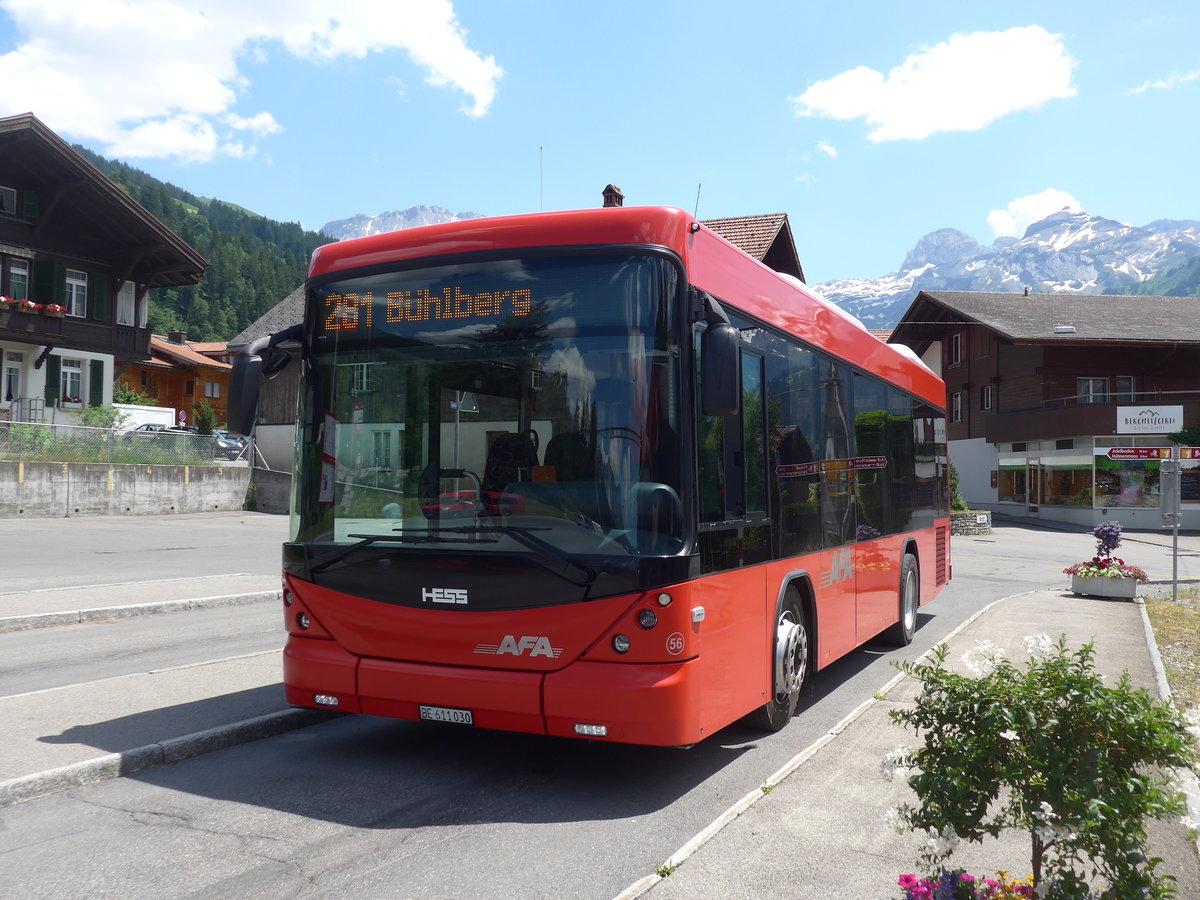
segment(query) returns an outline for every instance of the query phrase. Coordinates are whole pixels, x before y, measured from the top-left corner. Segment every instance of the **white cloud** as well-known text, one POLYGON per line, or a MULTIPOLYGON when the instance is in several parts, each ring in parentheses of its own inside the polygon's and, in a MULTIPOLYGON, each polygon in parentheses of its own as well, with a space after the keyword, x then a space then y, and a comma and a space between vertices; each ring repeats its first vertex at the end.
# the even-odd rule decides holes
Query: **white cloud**
POLYGON ((318 64, 341 58, 400 52, 425 71, 428 84, 455 89, 469 98, 462 111, 473 117, 484 116, 495 97, 497 81, 504 73, 492 57, 482 57, 471 48, 449 0, 153 0, 0 0, 0 8, 12 18, 21 37, 16 49, 0 56, 0 116, 32 111, 56 131, 104 145, 105 152, 125 158, 173 156, 202 161, 221 155, 248 156, 256 152, 243 141, 283 131, 270 111, 234 112, 253 86, 239 66, 264 62, 279 49, 318 64))
POLYGON ((832 159, 836 159, 838 155, 837 148, 825 141, 819 141, 816 148, 820 152, 825 154, 832 159))
POLYGON ((993 238, 1008 236, 1021 237, 1029 225, 1065 208, 1073 212, 1079 212, 1083 209, 1073 195, 1054 189, 1047 189, 1037 194, 1024 196, 1013 200, 1003 209, 990 211, 986 219, 993 231, 993 238))
POLYGON ((1152 89, 1157 90, 1172 90, 1184 84, 1200 79, 1200 70, 1181 74, 1174 73, 1164 79, 1148 80, 1138 87, 1128 90, 1127 94, 1139 94, 1144 93, 1152 89))
POLYGON ((1040 107, 1047 100, 1073 97, 1076 92, 1070 81, 1074 62, 1059 39, 1038 26, 1024 26, 1000 32, 980 32, 952 35, 948 40, 910 56, 885 75, 862 65, 811 86, 799 96, 790 98, 797 115, 844 120, 863 118, 872 127, 867 137, 874 142, 908 139, 920 140, 939 132, 978 130, 1011 113, 1040 107))

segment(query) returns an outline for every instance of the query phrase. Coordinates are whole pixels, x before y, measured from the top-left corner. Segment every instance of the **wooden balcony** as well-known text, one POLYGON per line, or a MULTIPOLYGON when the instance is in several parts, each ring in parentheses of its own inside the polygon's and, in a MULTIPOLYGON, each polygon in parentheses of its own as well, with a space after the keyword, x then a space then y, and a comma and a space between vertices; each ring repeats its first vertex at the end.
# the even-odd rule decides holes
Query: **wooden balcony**
POLYGON ((41 313, 28 313, 9 308, 0 311, 0 340, 21 342, 111 355, 124 362, 149 359, 150 329, 125 325, 114 325, 71 316, 55 317, 41 313))

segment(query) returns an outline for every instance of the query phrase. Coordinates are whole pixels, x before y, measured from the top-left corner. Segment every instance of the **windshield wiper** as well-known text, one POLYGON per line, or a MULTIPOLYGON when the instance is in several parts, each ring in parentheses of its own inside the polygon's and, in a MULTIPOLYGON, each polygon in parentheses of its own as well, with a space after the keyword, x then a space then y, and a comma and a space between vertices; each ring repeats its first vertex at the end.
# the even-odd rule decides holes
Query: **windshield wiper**
POLYGON ((357 543, 328 553, 320 557, 309 565, 309 572, 316 573, 374 543, 452 543, 479 544, 478 539, 453 539, 440 536, 446 534, 481 535, 494 534, 508 536, 531 551, 543 568, 577 586, 584 586, 592 583, 597 576, 593 571, 573 563, 570 558, 552 545, 528 533, 532 530, 506 526, 490 525, 486 526, 458 526, 450 528, 420 529, 413 533, 398 535, 375 535, 349 534, 350 538, 362 538, 357 543))
POLYGON ((596 578, 596 574, 591 570, 578 565, 571 561, 569 557, 553 545, 529 533, 532 529, 528 529, 502 525, 482 525, 478 526, 457 526, 452 528, 432 529, 430 531, 469 534, 501 534, 509 537, 532 551, 534 555, 547 570, 578 586, 590 585, 596 578))
POLYGON ((362 538, 356 543, 330 552, 319 557, 309 565, 309 572, 316 573, 370 545, 378 542, 389 543, 479 543, 472 540, 459 540, 440 538, 432 534, 376 535, 350 534, 350 538, 362 538))

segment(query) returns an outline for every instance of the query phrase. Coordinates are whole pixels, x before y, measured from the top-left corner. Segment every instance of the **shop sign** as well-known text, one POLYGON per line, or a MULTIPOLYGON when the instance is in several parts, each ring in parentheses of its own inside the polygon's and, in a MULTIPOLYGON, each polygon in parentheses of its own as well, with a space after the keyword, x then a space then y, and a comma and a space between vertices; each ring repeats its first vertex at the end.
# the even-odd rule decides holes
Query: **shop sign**
POLYGON ((1117 406, 1116 434, 1167 434, 1180 431, 1183 427, 1183 405, 1151 406, 1117 406))

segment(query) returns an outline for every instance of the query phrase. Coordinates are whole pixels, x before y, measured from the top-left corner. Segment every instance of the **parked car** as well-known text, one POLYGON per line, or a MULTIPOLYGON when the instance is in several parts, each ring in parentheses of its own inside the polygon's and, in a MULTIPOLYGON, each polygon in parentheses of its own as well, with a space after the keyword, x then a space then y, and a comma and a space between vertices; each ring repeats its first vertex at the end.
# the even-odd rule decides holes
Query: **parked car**
POLYGON ((214 429, 213 434, 217 437, 214 458, 237 459, 242 453, 246 446, 247 438, 243 437, 237 437, 230 435, 228 431, 223 429, 214 429))

